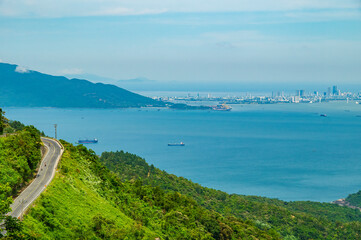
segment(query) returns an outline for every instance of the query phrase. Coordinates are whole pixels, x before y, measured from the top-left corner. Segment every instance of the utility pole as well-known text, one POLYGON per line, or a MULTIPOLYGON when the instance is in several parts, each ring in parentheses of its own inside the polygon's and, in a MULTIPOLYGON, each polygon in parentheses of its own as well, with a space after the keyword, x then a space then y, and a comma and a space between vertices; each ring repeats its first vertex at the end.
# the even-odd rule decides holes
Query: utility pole
POLYGON ((57 139, 57 124, 54 124, 55 134, 55 139, 57 139))

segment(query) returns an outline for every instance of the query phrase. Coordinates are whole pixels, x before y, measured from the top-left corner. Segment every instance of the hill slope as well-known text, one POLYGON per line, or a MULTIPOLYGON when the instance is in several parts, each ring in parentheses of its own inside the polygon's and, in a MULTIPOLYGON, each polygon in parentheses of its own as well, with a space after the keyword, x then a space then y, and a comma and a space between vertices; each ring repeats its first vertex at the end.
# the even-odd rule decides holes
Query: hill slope
POLYGON ((192 198, 199 204, 207 209, 213 210, 227 216, 233 216, 243 220, 252 222, 261 229, 268 229, 276 231, 282 236, 289 239, 360 239, 361 235, 361 215, 360 211, 327 203, 307 202, 285 202, 280 200, 261 197, 230 194, 220 191, 203 187, 184 178, 169 174, 156 168, 152 165, 148 165, 145 160, 133 154, 121 152, 104 152, 101 157, 101 160, 110 170, 115 172, 124 181, 133 181, 141 177, 143 184, 158 187, 169 193, 174 192, 178 192, 192 198))
POLYGON ((146 106, 166 106, 163 102, 157 101, 131 92, 113 85, 103 84, 99 83, 95 84, 85 80, 75 79, 70 80, 64 77, 54 76, 49 75, 34 71, 27 71, 20 69, 15 65, 0 63, 0 105, 6 107, 12 106, 23 107, 52 107, 107 108, 139 107, 146 106))
POLYGON ((361 208, 361 190, 356 193, 351 194, 345 199, 349 204, 350 202, 350 205, 361 208))
POLYGON ((157 239, 218 239, 279 239, 278 234, 271 230, 261 229, 249 222, 233 217, 226 217, 214 211, 203 208, 192 199, 179 193, 167 193, 159 188, 145 185, 141 181, 123 182, 117 176, 102 165, 94 152, 88 150, 82 145, 75 147, 65 142, 62 142, 66 150, 60 163, 60 170, 56 175, 53 181, 37 201, 22 222, 22 233, 30 238, 43 239, 157 239))
MULTIPOLYGON (((40 149, 41 143, 39 131, 33 127, 29 126, 25 127, 15 135, 10 135, 6 137, 0 137, 0 224, 6 216, 4 215, 10 211, 9 207, 12 201, 12 196, 16 196, 19 190, 24 187, 27 183, 33 179, 37 167, 41 159, 41 154, 40 149)), ((1 238, 1 231, 0 236, 1 238)))

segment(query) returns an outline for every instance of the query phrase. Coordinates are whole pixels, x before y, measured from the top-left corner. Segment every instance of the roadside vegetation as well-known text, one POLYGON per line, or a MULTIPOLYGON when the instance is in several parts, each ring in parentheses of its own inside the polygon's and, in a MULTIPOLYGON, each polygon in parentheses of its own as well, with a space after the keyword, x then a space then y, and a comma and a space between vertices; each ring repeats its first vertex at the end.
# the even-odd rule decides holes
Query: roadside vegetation
MULTIPOLYGON (((10 211, 10 205, 12 202, 12 197, 17 195, 18 191, 24 187, 29 181, 33 179, 35 171, 41 159, 41 154, 40 149, 41 145, 40 134, 38 130, 31 126, 23 127, 23 130, 19 131, 15 134, 0 138, 0 223, 5 219, 5 214, 10 211)), ((11 230, 18 231, 18 226, 16 220, 9 217, 6 220, 6 227, 10 235, 12 234, 11 230)))
POLYGON ((22 188, 25 183, 33 178, 34 171, 37 167, 41 159, 41 155, 40 148, 42 144, 40 139, 40 135, 37 129, 31 126, 26 126, 23 130, 18 132, 16 135, 10 135, 6 137, 0 138, 0 184, 9 185, 12 190, 12 194, 16 194, 19 189, 22 188))

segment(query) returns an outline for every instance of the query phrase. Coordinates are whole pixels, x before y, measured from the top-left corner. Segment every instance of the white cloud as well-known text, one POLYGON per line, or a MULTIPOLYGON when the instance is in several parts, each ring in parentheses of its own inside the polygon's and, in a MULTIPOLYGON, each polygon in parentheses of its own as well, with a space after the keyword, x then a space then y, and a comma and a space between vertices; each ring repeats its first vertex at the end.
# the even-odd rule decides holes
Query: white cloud
POLYGON ((15 70, 15 72, 20 73, 29 73, 29 70, 24 67, 18 66, 17 66, 15 70))
POLYGON ((83 69, 77 68, 66 68, 68 69, 64 69, 59 72, 62 75, 69 75, 78 74, 82 74, 84 73, 83 69))
POLYGON ((1 0, 0 16, 29 17, 59 17, 82 16, 86 16, 129 15, 156 14, 166 12, 226 12, 249 11, 283 11, 298 10, 321 9, 360 9, 360 0, 299 0, 295 1, 285 0, 189 0, 118 0, 64 0, 60 1, 52 0, 1 0))

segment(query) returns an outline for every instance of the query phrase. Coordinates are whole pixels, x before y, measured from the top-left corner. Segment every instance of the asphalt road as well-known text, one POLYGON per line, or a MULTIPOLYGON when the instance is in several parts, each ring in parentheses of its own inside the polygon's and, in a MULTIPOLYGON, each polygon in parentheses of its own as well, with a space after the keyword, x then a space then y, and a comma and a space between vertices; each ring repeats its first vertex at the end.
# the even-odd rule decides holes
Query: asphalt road
POLYGON ((11 206, 12 212, 7 214, 17 218, 21 217, 23 213, 31 204, 45 189, 54 177, 57 165, 60 159, 63 152, 62 147, 58 142, 52 139, 46 138, 41 138, 42 141, 48 150, 42 161, 37 175, 33 182, 16 198, 11 206))

